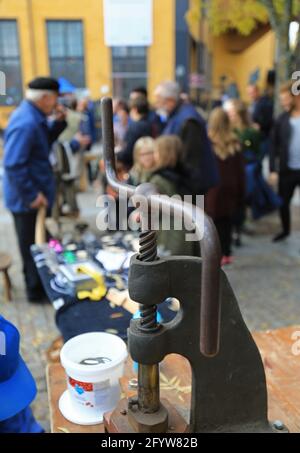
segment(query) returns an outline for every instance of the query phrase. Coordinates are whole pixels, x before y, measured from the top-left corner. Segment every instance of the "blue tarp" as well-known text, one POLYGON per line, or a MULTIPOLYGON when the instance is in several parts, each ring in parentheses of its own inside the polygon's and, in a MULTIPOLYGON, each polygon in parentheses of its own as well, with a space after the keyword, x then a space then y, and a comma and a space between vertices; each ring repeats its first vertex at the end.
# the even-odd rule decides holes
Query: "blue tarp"
POLYGON ((59 92, 60 94, 73 93, 77 90, 76 89, 74 85, 66 79, 64 77, 60 77, 58 80, 60 87, 59 92))

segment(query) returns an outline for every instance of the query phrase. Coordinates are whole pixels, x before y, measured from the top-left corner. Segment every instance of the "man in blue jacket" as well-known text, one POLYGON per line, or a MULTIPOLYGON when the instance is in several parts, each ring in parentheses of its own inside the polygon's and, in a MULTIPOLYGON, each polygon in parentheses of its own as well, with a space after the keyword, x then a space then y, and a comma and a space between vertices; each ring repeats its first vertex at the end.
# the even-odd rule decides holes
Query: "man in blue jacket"
POLYGON ((193 105, 181 99, 179 86, 177 82, 168 81, 160 84, 155 90, 156 102, 156 107, 167 116, 167 123, 163 131, 163 135, 175 135, 179 136, 183 144, 183 151, 182 162, 186 169, 187 179, 185 183, 190 192, 185 195, 205 195, 209 189, 217 185, 219 177, 216 162, 208 136, 206 124, 204 120, 197 111, 193 105))
POLYGON ((34 302, 42 301, 44 293, 37 271, 30 252, 30 246, 34 243, 36 218, 38 209, 43 206, 51 209, 55 194, 55 183, 49 157, 52 144, 66 127, 64 111, 57 107, 59 84, 55 79, 44 77, 39 77, 30 82, 26 94, 26 98, 14 112, 11 117, 4 136, 4 195, 6 206, 12 213, 23 263, 28 300, 34 302), (55 119, 49 124, 47 117, 55 113, 55 119))

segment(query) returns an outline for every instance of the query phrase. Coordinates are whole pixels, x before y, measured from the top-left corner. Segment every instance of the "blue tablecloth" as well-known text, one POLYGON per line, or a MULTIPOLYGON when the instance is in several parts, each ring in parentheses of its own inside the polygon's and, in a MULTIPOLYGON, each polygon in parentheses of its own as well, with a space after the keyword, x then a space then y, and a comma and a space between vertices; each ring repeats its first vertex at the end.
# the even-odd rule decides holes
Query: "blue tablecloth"
MULTIPOLYGON (((127 337, 127 331, 132 315, 127 311, 121 307, 113 307, 105 297, 98 302, 87 300, 79 301, 75 294, 65 294, 57 290, 53 289, 53 283, 55 276, 47 265, 43 257, 43 250, 37 246, 32 246, 32 254, 34 259, 45 291, 54 308, 56 324, 62 335, 65 342, 73 337, 84 333, 97 331, 108 332, 116 334, 126 341, 127 337)), ((167 301, 159 306, 159 312, 164 322, 170 321, 177 314, 169 308, 169 302, 167 301)), ((128 270, 125 270, 117 275, 122 278, 126 290, 128 278, 128 270)), ((106 288, 115 287, 115 280, 106 274, 106 288)), ((89 255, 94 257, 101 247, 101 243, 94 243, 94 253, 89 255)))

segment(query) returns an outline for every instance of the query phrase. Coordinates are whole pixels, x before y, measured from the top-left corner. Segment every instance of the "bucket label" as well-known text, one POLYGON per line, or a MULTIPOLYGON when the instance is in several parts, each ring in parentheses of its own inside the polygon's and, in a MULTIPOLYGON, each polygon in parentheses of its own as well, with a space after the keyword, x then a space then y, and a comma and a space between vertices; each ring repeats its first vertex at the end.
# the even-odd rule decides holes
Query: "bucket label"
POLYGON ((107 405, 110 396, 111 388, 109 379, 100 382, 94 383, 81 382, 69 377, 68 379, 69 389, 73 398, 79 404, 86 407, 95 408, 100 408, 107 405))

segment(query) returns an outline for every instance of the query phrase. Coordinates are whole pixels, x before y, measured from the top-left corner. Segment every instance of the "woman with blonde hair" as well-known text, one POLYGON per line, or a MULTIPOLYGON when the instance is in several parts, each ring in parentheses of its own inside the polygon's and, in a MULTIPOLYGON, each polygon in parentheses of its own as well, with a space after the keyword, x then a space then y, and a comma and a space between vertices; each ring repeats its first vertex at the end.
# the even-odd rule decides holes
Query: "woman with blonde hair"
POLYGON ((162 136, 156 139, 155 144, 155 150, 154 155, 157 169, 161 169, 166 168, 173 169, 177 167, 181 158, 182 154, 182 142, 178 136, 172 135, 165 135, 167 136, 162 136))
POLYGON ((254 127, 249 113, 246 104, 240 100, 229 100, 225 108, 229 116, 232 127, 238 136, 241 143, 241 150, 244 155, 246 162, 260 161, 261 162, 263 158, 262 142, 263 138, 261 131, 254 127))
POLYGON ((209 119, 208 130, 210 139, 214 147, 214 151, 219 159, 224 160, 230 156, 236 154, 240 149, 240 144, 239 140, 232 127, 231 127, 229 115, 221 108, 217 108, 212 111, 209 119))
POLYGON ((241 145, 241 151, 245 160, 246 178, 246 188, 245 203, 238 211, 235 216, 234 227, 234 242, 237 247, 242 246, 242 231, 245 230, 244 226, 247 216, 247 201, 251 203, 251 197, 248 189, 254 187, 254 178, 256 173, 253 169, 260 165, 263 158, 262 139, 263 141, 262 133, 253 125, 247 105, 242 100, 229 100, 226 104, 225 108, 230 118, 231 125, 239 138, 241 145))
POLYGON ((208 130, 209 136, 212 142, 214 151, 216 155, 219 169, 220 181, 218 186, 209 190, 205 198, 205 210, 213 219, 219 234, 223 254, 222 265, 231 264, 233 260, 231 248, 233 220, 235 212, 244 204, 245 188, 245 179, 244 162, 243 157, 240 151, 240 143, 231 126, 229 117, 225 110, 221 108, 216 108, 212 113, 209 120, 208 130))
MULTIPOLYGON (((155 140, 154 151, 155 168, 147 182, 152 183, 160 194, 167 195, 171 197, 175 195, 184 195, 183 192, 188 191, 186 177, 181 161, 182 155, 182 143, 179 137, 172 135, 166 135, 160 137, 155 140)), ((179 231, 171 228, 171 231, 160 231, 158 234, 158 243, 173 255, 179 255, 192 256, 194 253, 194 244, 185 240, 186 231, 183 229, 179 231)))
POLYGON ((231 124, 234 129, 238 130, 242 130, 252 126, 252 121, 248 109, 246 105, 243 101, 236 99, 231 99, 225 103, 224 110, 228 113, 231 124))
POLYGON ((172 196, 179 193, 180 186, 182 177, 181 173, 180 160, 182 153, 182 142, 177 136, 173 135, 162 136, 156 139, 154 143, 154 158, 155 166, 147 182, 150 182, 156 186, 158 193, 172 196))
POLYGON ((154 146, 155 142, 152 137, 141 137, 135 144, 133 152, 134 159, 134 163, 133 167, 130 172, 130 176, 129 183, 137 186, 138 185, 147 181, 155 167, 154 152, 154 146))

